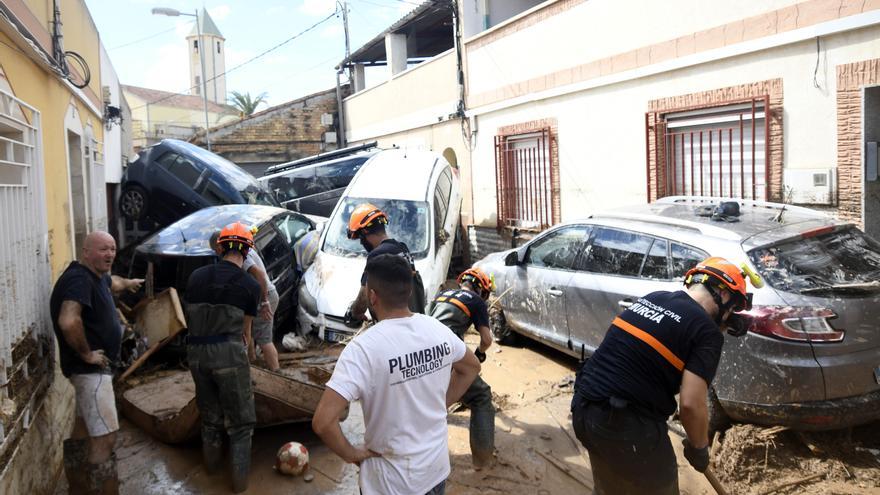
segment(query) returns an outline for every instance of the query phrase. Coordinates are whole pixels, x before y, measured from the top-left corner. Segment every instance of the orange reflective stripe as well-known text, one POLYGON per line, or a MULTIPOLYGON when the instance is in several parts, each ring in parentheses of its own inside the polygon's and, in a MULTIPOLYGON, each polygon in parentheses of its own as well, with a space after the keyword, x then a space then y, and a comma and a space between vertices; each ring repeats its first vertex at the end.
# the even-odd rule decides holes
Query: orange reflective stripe
POLYGON ((452 304, 459 308, 459 309, 465 313, 467 317, 471 318, 471 313, 465 304, 458 300, 454 298, 443 296, 437 298, 437 302, 444 302, 452 304))
POLYGON ((684 371, 684 362, 653 336, 618 317, 613 320, 612 324, 623 330, 647 344, 660 354, 671 364, 680 371, 684 371))

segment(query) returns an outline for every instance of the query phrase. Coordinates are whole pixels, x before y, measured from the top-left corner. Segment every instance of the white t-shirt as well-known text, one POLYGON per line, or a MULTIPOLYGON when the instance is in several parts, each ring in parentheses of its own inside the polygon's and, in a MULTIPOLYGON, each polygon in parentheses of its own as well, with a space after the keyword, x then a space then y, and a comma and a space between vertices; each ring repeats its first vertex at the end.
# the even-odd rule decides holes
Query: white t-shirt
POLYGON ((421 313, 409 317, 381 321, 351 341, 340 355, 331 378, 326 385, 349 401, 361 400, 364 414, 366 448, 382 455, 362 462, 360 468, 360 487, 364 495, 379 494, 422 495, 449 476, 450 468, 447 440, 447 419, 446 394, 451 376, 451 365, 465 356, 466 348, 462 340, 437 320, 421 313))
POLYGON ((264 264, 256 249, 250 249, 243 263, 242 269, 247 272, 251 267, 256 266, 266 273, 267 280, 268 292, 277 292, 275 287, 269 276, 264 264))

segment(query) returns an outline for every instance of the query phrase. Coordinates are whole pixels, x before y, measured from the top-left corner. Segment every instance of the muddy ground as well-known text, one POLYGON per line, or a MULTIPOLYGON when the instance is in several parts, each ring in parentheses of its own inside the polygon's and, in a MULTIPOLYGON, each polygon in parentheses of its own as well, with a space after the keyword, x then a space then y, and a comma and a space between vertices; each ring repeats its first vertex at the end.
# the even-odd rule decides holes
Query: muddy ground
MULTIPOLYGON (((499 411, 496 417, 496 444, 499 461, 493 469, 478 471, 471 469, 467 429, 469 414, 465 409, 449 414, 449 446, 453 467, 446 492, 452 495, 491 493, 542 495, 592 492, 592 478, 586 453, 574 439, 569 412, 571 383, 577 360, 528 341, 523 346, 491 348, 481 376, 492 386, 499 411)), ((761 494, 774 487, 815 475, 822 475, 771 493, 785 494, 880 494, 880 427, 879 423, 844 432, 800 435, 789 430, 766 434, 767 429, 738 425, 721 438, 720 448, 715 453, 713 467, 731 494, 761 494)), ((357 494, 357 467, 344 463, 322 444, 307 424, 262 428, 255 432, 250 494, 357 494), (309 447, 315 480, 307 484, 302 477, 292 478, 276 474, 273 469, 275 451, 287 441, 298 441, 309 447)), ((155 441, 125 420, 117 444, 122 494, 228 493, 229 481, 224 475, 207 476, 202 468, 199 445, 170 446, 155 441)), ((670 433, 678 454, 681 492, 686 495, 709 495, 715 493, 704 477, 690 468, 681 455, 679 437, 670 433)), ((355 403, 342 429, 354 443, 363 439, 363 417, 359 406, 355 403)), ((56 494, 66 493, 66 485, 62 478, 56 494)), ((474 348, 479 338, 469 334, 467 341, 474 348)))

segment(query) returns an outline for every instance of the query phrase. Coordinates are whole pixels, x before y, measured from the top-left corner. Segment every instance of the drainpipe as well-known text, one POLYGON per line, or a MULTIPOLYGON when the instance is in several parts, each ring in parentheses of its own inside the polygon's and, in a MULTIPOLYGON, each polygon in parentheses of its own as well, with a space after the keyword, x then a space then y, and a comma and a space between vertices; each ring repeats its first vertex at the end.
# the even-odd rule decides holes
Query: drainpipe
POLYGON ((337 107, 338 118, 337 133, 337 144, 339 148, 343 148, 346 146, 344 113, 342 93, 341 88, 340 77, 344 70, 343 66, 340 66, 336 74, 336 85, 337 107))

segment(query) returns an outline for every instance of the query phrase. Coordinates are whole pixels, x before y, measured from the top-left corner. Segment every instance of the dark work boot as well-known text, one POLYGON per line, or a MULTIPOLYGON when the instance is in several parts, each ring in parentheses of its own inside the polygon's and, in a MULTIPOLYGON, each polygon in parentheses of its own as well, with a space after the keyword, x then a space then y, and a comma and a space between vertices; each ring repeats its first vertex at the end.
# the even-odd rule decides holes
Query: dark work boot
POLYGON ((247 438, 231 440, 230 444, 232 484, 232 489, 234 493, 240 493, 247 490, 251 458, 251 438, 249 434, 247 438))
POLYGON ((89 495, 119 495, 119 486, 115 452, 108 460, 100 464, 87 464, 89 487, 89 495))
POLYGON ((212 430, 206 431, 203 427, 201 436, 202 442, 203 461, 205 465, 206 472, 209 474, 216 474, 222 468, 223 446, 223 436, 221 432, 212 430))
POLYGON ((86 464, 88 453, 88 439, 67 439, 63 441, 63 461, 64 469, 68 483, 70 495, 82 495, 88 493, 88 481, 86 468, 86 464))
POLYGON ((472 454, 472 461, 475 469, 490 468, 494 462, 494 408, 490 409, 472 409, 471 412, 469 434, 470 446, 472 454))

